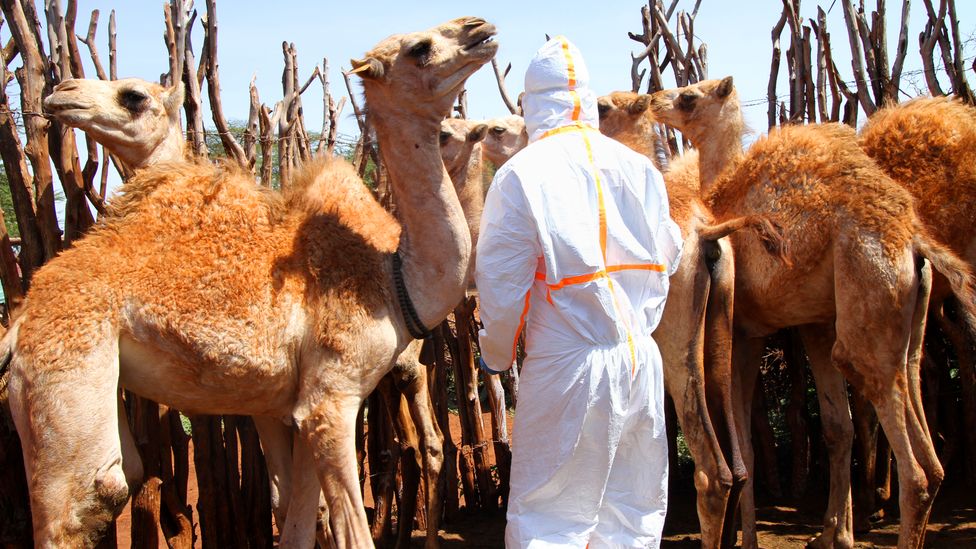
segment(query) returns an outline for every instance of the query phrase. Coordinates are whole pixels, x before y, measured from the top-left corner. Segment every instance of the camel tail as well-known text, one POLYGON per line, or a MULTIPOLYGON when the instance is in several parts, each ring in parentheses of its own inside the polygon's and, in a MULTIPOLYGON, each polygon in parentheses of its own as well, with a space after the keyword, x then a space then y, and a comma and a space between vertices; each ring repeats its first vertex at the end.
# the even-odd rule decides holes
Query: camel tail
POLYGON ((736 218, 720 223, 702 227, 699 233, 702 238, 713 241, 723 238, 741 229, 745 228, 755 231, 768 252, 778 258, 787 266, 793 265, 789 255, 789 251, 786 239, 783 235, 782 227, 765 216, 759 215, 751 215, 736 218))
POLYGON ((933 268, 947 279, 960 307, 960 311, 971 330, 976 330, 976 281, 967 264, 946 247, 936 242, 923 233, 916 233, 913 239, 913 248, 916 254, 922 256, 930 262, 933 268))

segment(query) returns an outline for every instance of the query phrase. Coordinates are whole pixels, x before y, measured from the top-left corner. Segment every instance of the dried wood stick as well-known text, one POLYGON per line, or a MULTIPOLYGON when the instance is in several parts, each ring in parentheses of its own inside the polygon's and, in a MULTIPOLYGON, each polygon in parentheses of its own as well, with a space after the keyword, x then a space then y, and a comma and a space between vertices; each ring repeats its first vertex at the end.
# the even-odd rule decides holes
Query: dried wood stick
POLYGON ((903 0, 902 5, 901 21, 895 57, 891 72, 890 78, 888 82, 889 88, 886 92, 886 97, 897 100, 901 77, 908 47, 908 26, 910 6, 910 0, 903 0))
POLYGON ((852 56, 852 66, 857 89, 857 96, 862 108, 869 117, 877 109, 868 92, 868 84, 866 80, 862 48, 858 28, 857 16, 851 0, 842 0, 844 14, 852 56))
POLYGON ((109 57, 110 63, 109 76, 110 80, 115 80, 118 78, 117 73, 117 37, 115 11, 114 9, 110 12, 109 29, 109 57))
POLYGON ((513 114, 518 114, 518 108, 511 98, 507 91, 505 80, 511 69, 511 63, 508 64, 504 72, 500 71, 497 59, 493 57, 491 61, 499 91, 506 108, 513 114))
POLYGON ((86 45, 88 49, 95 68, 96 74, 100 80, 107 80, 107 76, 101 62, 97 49, 95 38, 99 16, 99 10, 95 9, 92 12, 87 34, 85 38, 79 36, 79 40, 86 45))
POLYGON ((218 57, 218 24, 215 0, 206 0, 207 15, 203 22, 207 55, 207 65, 206 69, 208 96, 209 96, 212 118, 224 149, 227 155, 232 158, 242 167, 250 168, 249 160, 244 150, 230 131, 229 125, 223 113, 220 92, 218 57))
POLYGON ((784 9, 778 21, 774 26, 771 33, 772 45, 772 56, 769 81, 767 87, 768 110, 767 114, 769 130, 776 126, 777 102, 776 90, 779 70, 781 63, 781 45, 780 40, 782 32, 787 22, 787 9, 784 5, 784 9))
POLYGON ((259 121, 259 114, 261 107, 258 91, 256 85, 256 72, 252 77, 249 86, 249 111, 247 123, 243 135, 242 144, 247 160, 247 168, 253 172, 256 161, 256 145, 260 134, 259 121))

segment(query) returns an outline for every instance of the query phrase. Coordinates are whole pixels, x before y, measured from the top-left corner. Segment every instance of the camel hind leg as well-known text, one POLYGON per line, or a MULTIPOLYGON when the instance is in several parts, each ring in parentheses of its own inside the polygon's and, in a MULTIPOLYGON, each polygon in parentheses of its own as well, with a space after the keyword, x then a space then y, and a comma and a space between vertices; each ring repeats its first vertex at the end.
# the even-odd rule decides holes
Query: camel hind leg
POLYGON ((91 338, 97 344, 78 353, 62 352, 53 360, 40 360, 33 356, 14 356, 9 387, 11 411, 22 443, 29 486, 36 547, 94 547, 110 523, 121 511, 129 496, 129 483, 139 471, 134 462, 124 463, 124 459, 133 459, 129 451, 123 457, 118 400, 119 357, 116 337, 91 338))
POLYGON ((926 426, 921 403, 918 367, 930 281, 927 265, 914 262, 908 265, 898 264, 897 283, 902 289, 892 301, 890 291, 877 292, 865 291, 852 281, 837 283, 838 303, 849 305, 839 309, 837 326, 838 340, 834 348, 835 363, 850 365, 845 371, 875 408, 880 422, 895 455, 898 469, 900 519, 899 548, 914 549, 922 546, 929 513, 943 473, 926 426))

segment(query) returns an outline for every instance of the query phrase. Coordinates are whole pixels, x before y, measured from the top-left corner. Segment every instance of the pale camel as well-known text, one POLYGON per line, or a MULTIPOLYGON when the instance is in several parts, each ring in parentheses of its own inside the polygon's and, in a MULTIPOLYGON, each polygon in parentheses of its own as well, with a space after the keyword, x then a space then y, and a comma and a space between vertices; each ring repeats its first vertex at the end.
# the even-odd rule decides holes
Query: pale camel
MULTIPOLYGON (((918 367, 931 279, 928 261, 949 280, 970 316, 973 308, 972 281, 966 264, 930 237, 914 212, 911 195, 890 179, 855 144, 853 129, 837 124, 786 127, 770 133, 744 153, 740 147, 744 124, 731 77, 653 94, 652 106, 658 119, 682 131, 701 151, 701 187, 716 218, 764 213, 782 226, 793 264, 789 265, 773 260, 763 244, 746 232, 731 236, 736 260, 733 391, 740 442, 747 465, 752 466, 750 406, 765 335, 786 327, 798 326, 817 382, 824 436, 830 459, 830 493, 823 532, 810 546, 853 547, 850 480, 850 458, 853 432, 844 377, 874 405, 898 461, 901 519, 899 547, 921 547, 929 511, 943 475, 926 426, 921 406, 918 367)), ((755 510, 750 482, 742 492, 743 547, 756 547, 755 510)))
MULTIPOLYGON (((484 203, 485 189, 483 183, 483 145, 490 127, 486 123, 471 120, 450 118, 441 122, 440 144, 442 159, 456 191, 467 221, 472 239, 472 254, 470 265, 473 274, 475 257, 474 252, 477 242, 484 203)), ((468 281, 473 284, 473 276, 468 281)))
POLYGON ((490 162, 497 169, 516 153, 527 145, 528 139, 523 116, 515 114, 483 121, 488 127, 488 133, 483 146, 483 157, 490 162))
POLYGON ((185 153, 185 142, 180 123, 180 112, 184 97, 182 84, 168 88, 136 78, 111 81, 72 79, 62 82, 55 87, 54 92, 44 99, 44 110, 66 125, 84 130, 100 143, 109 149, 133 171, 163 162, 183 160, 185 153))
MULTIPOLYGON (((94 80, 69 80, 59 84, 44 101, 45 110, 64 124, 84 130, 136 170, 166 162, 178 162, 187 160, 179 113, 182 103, 182 86, 167 88, 135 78, 112 81, 94 80)), ((428 524, 435 544, 439 521, 439 476, 442 464, 442 435, 431 417, 426 368, 419 363, 420 342, 408 346, 398 359, 388 382, 379 385, 400 439, 406 442, 432 488, 427 491, 428 524), (393 388, 399 389, 406 398, 405 408, 393 388), (404 413, 408 408, 413 416, 404 413)), ((321 543, 327 542, 328 516, 323 499, 294 504, 302 513, 287 514, 291 495, 293 459, 293 428, 276 418, 256 416, 254 420, 262 443, 270 478, 272 511, 281 532, 296 530, 299 537, 307 535, 312 514, 318 511, 317 532, 321 543)), ((405 473, 406 493, 419 478, 413 470, 405 473)), ((415 508, 408 503, 400 506, 401 517, 411 517, 415 508)), ((127 458, 138 462, 139 456, 135 455, 127 458)), ((137 487, 130 484, 130 492, 137 487)))
POLYGON ((11 367, 11 407, 24 448, 38 546, 91 546, 127 498, 127 464, 122 453, 115 393, 120 384, 144 396, 189 412, 291 417, 307 445, 297 448, 296 461, 313 462, 328 502, 337 543, 343 547, 371 545, 355 467, 354 423, 361 400, 373 389, 411 339, 392 285, 392 252, 400 248, 404 283, 416 305, 416 324, 431 326, 446 316, 463 295, 471 243, 468 231, 436 146, 439 126, 467 77, 494 55, 493 27, 479 19, 463 17, 427 31, 390 37, 353 66, 365 81, 365 92, 398 201, 404 231, 372 198, 348 164, 332 161, 310 168, 287 204, 255 186, 251 176, 202 165, 167 164, 141 172, 115 202, 118 214, 38 272, 21 317, 2 342, 11 367), (51 333, 73 334, 64 341, 49 337, 51 333), (418 108, 406 110, 396 107, 406 100, 418 108))
MULTIPOLYGON (((679 422, 695 464, 695 484, 698 494, 697 504, 703 547, 719 547, 730 501, 734 503, 745 480, 746 470, 735 433, 731 392, 731 344, 733 283, 735 276, 732 248, 724 236, 737 228, 728 224, 715 226, 713 217, 700 198, 698 155, 693 150, 665 165, 664 177, 668 195, 671 216, 681 229, 684 241, 682 258, 677 271, 672 277, 667 306, 655 336, 663 357, 665 386, 675 405, 679 422)), ((660 164, 662 158, 649 96, 628 92, 615 92, 598 99, 601 131, 660 164)))

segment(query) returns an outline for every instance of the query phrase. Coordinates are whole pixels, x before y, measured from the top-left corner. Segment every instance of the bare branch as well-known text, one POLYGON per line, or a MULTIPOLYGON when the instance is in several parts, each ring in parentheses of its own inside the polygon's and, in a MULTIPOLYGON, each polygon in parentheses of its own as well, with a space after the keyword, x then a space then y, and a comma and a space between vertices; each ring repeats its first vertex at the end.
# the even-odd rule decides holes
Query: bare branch
POLYGON ((842 0, 843 4, 845 20, 847 26, 848 34, 852 55, 852 66, 854 73, 854 77, 857 87, 857 95, 863 109, 868 116, 874 113, 877 108, 875 104, 872 100, 868 92, 868 82, 866 81, 862 50, 859 36, 857 16, 851 0, 842 0))
POLYGON ((899 35, 894 63, 892 67, 891 76, 888 83, 890 89, 885 92, 887 97, 897 99, 900 86, 900 81, 907 52, 908 46, 908 30, 910 6, 910 0, 903 0, 899 35))
POLYGON ((110 62, 109 77, 112 81, 118 79, 117 70, 117 38, 116 25, 115 10, 110 11, 109 34, 109 56, 110 62))
POLYGON ((99 10, 95 9, 92 12, 87 34, 85 38, 79 37, 79 40, 86 45, 89 50, 98 78, 102 80, 106 80, 107 76, 103 67, 98 53, 95 39, 99 15, 99 10))
POLYGON ((772 45, 772 58, 771 62, 770 75, 767 88, 768 110, 767 114, 769 130, 775 127, 777 122, 777 101, 776 88, 781 62, 781 51, 780 38, 787 21, 787 12, 788 8, 784 5, 784 9, 778 21, 774 26, 771 33, 772 45))
POLYGON ((509 63, 504 73, 504 75, 499 69, 497 58, 493 57, 491 61, 496 79, 497 85, 503 101, 510 113, 517 114, 518 110, 507 91, 505 83, 505 77, 511 68, 511 63, 509 63))
POLYGON ((241 166, 247 168, 251 167, 245 151, 230 132, 229 125, 223 113, 220 92, 218 58, 218 24, 215 0, 206 0, 207 15, 203 23, 205 34, 206 49, 208 53, 206 70, 208 95, 209 97, 212 117, 220 139, 226 153, 241 166))

